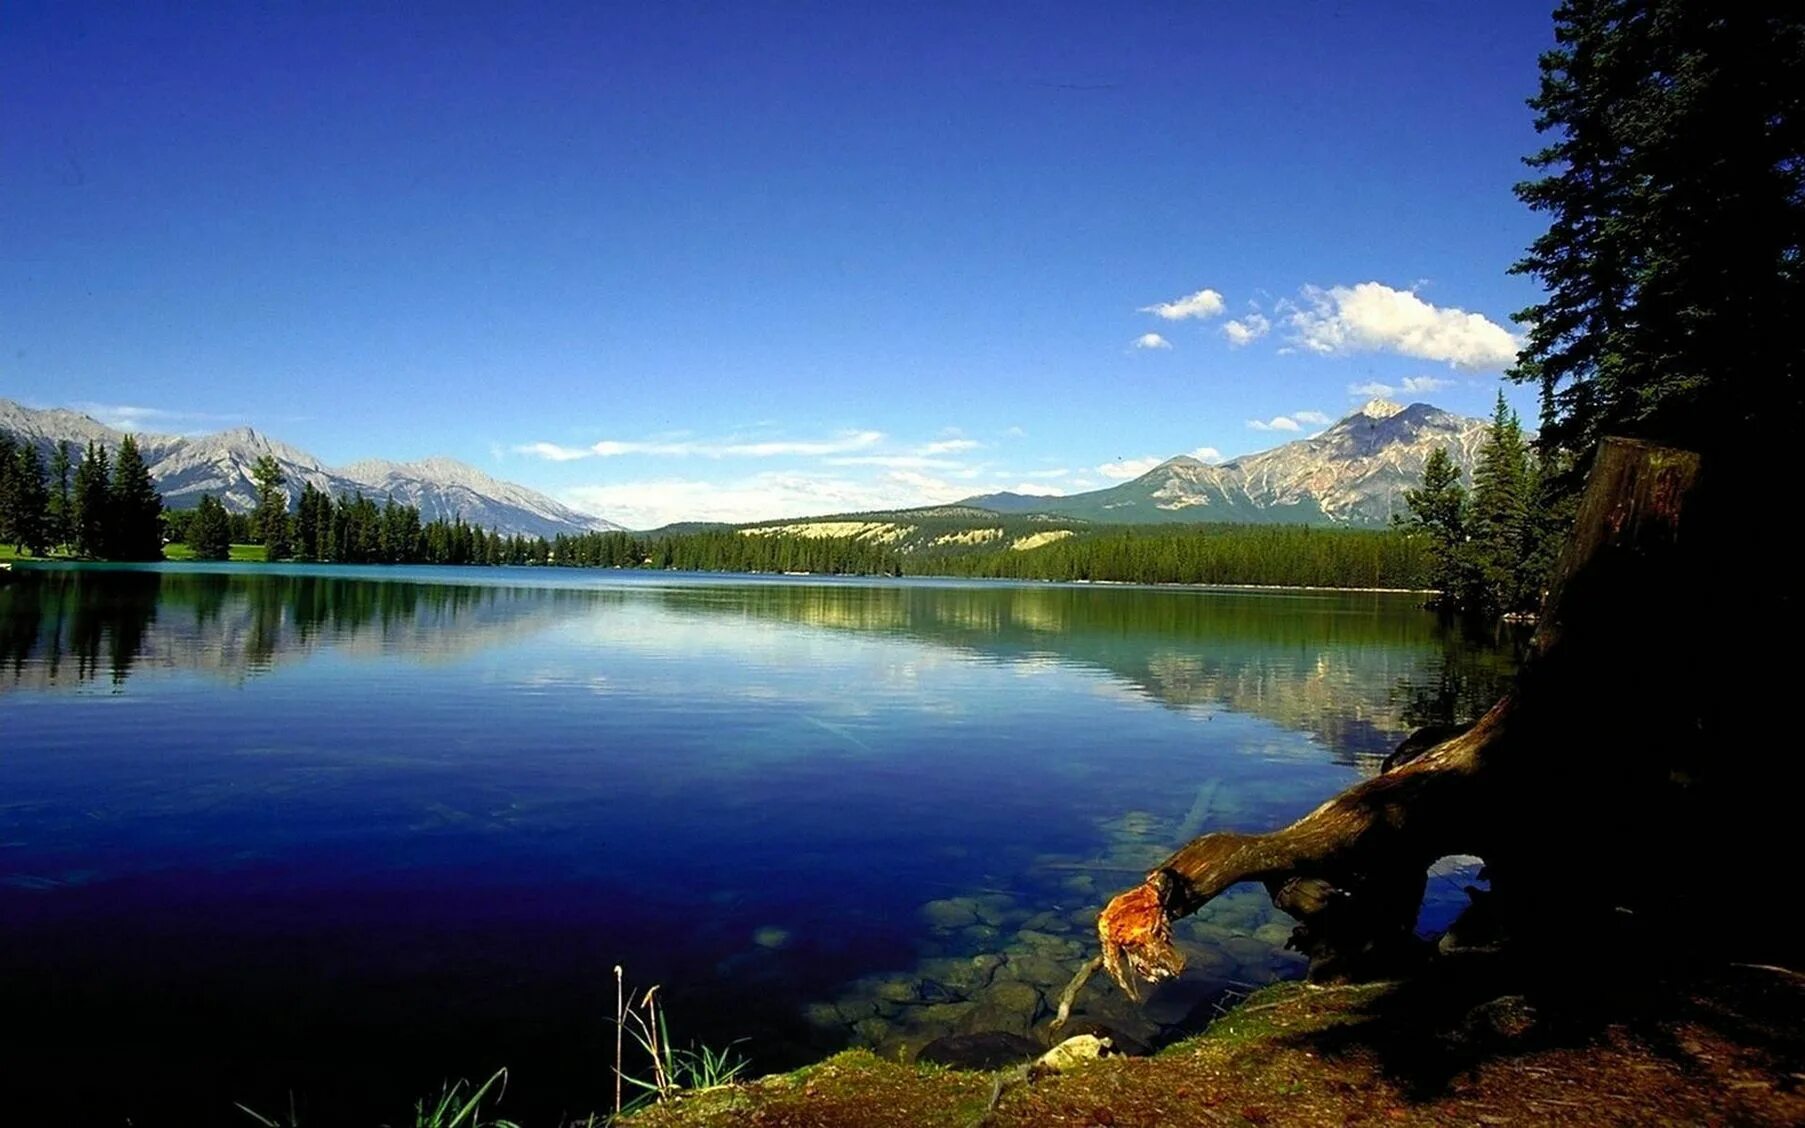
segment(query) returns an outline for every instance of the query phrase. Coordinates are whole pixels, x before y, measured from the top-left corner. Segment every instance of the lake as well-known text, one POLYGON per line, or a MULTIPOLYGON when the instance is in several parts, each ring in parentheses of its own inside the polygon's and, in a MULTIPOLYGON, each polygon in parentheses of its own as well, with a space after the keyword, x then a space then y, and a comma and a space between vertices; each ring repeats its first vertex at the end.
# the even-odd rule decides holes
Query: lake
MULTIPOLYGON (((232 1102, 286 1115, 291 1092, 303 1124, 393 1122, 445 1079, 511 1070, 506 1113, 535 1123, 612 1106, 614 966, 637 988, 661 984, 678 1042, 735 1043, 757 1071, 788 1067, 851 1044, 903 1055, 950 1031, 1044 1029, 1049 1000, 1093 949, 1096 909, 1189 837, 1209 829, 1276 827, 1358 779, 1416 725, 1474 714, 1512 672, 1516 639, 1471 639, 1402 595, 726 576, 577 570, 169 565, 154 568, 20 567, 0 587, 0 983, 11 1101, 47 1103, 88 1123, 249 1124, 232 1102)), ((1079 1013, 1151 1042, 1197 1027, 1227 992, 1302 972, 1283 918, 1250 886, 1218 900, 1180 928, 1192 968, 1137 1009, 1100 978, 1081 995, 1079 1013)), ((1469 873, 1432 878, 1425 929, 1458 908, 1469 873)))

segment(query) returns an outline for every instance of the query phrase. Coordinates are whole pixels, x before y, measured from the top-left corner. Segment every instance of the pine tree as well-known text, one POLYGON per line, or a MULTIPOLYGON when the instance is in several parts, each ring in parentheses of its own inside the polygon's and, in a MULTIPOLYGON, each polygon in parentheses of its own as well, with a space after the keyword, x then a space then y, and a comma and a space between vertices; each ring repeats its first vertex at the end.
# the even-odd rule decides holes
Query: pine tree
POLYGON ((33 555, 44 556, 50 547, 49 526, 49 493, 41 460, 36 445, 28 441, 21 445, 13 458, 10 488, 12 509, 10 539, 18 551, 30 551, 33 555))
POLYGON ((1433 563, 1430 581, 1449 605, 1458 604, 1469 588, 1467 547, 1468 495, 1462 481, 1462 471, 1445 448, 1437 447, 1426 458, 1422 487, 1405 490, 1404 499, 1410 515, 1401 523, 1428 535, 1433 563))
POLYGON ((78 555, 100 559, 108 558, 111 523, 110 462, 104 448, 90 441, 85 455, 74 473, 71 513, 73 546, 78 555))
POLYGON ((71 490, 74 461, 71 445, 66 439, 57 443, 51 458, 46 536, 48 544, 53 547, 70 544, 74 539, 74 502, 71 490))
POLYGON ((197 558, 204 560, 225 560, 229 558, 231 541, 230 519, 222 503, 210 495, 203 495, 189 523, 187 542, 197 558))
POLYGON ((18 489, 15 479, 17 470, 15 441, 10 433, 0 431, 0 544, 13 540, 15 525, 19 522, 17 497, 18 489))
POLYGON ((1747 443, 1748 430, 1800 414, 1805 338, 1787 331, 1805 298, 1805 6, 1776 0, 1720 5, 1687 0, 1566 0, 1556 11, 1556 47, 1542 56, 1540 92, 1531 101, 1538 129, 1554 139, 1527 162, 1545 175, 1517 186, 1519 199, 1549 216, 1550 226, 1512 270, 1541 281, 1548 297, 1519 315, 1530 327, 1514 378, 1540 384, 1543 416, 1539 441, 1547 465, 1569 467, 1568 488, 1583 474, 1600 437, 1613 433, 1646 437, 1736 458, 1785 456, 1747 443))
POLYGON ((161 500, 133 437, 127 434, 121 441, 113 467, 110 488, 110 526, 107 536, 107 557, 128 561, 150 561, 162 559, 161 500))
POLYGON ((259 538, 266 548, 266 559, 273 562, 289 557, 291 543, 288 512, 288 497, 284 488, 285 476, 278 462, 273 456, 266 454, 259 457, 253 468, 252 475, 258 491, 258 501, 254 516, 255 527, 259 538))
POLYGON ((1472 568, 1466 605, 1474 609, 1491 612, 1521 610, 1539 593, 1540 577, 1527 574, 1532 554, 1531 526, 1532 472, 1527 445, 1518 418, 1499 392, 1493 418, 1474 473, 1474 487, 1468 524, 1472 568))

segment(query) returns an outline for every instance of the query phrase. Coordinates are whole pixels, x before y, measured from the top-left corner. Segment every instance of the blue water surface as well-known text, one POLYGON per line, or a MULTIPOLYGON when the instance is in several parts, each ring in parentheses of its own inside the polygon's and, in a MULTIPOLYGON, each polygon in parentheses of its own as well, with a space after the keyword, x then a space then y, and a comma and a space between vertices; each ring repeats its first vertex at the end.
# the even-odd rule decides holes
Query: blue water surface
MULTIPOLYGON (((680 1038, 739 1040, 758 1068, 778 1068, 860 1040, 894 1053, 989 1014, 978 986, 953 984, 928 1008, 860 1002, 889 980, 923 982, 932 961, 999 954, 1043 981, 1083 960, 1086 914, 1195 832, 1281 825, 1357 778, 1414 726, 1482 708, 1511 666, 1508 646, 1464 637, 1404 596, 517 569, 166 565, 153 568, 19 568, 0 589, 0 988, 8 1015, 6 1053, 36 1094, 120 1122, 239 1123, 232 1101, 285 1109, 291 1091, 319 1123, 397 1113, 445 1078, 511 1068, 514 1113, 581 1114, 610 1100, 616 964, 635 985, 663 984, 680 1038)), ((1252 893, 1198 923, 1198 963, 1224 984, 1293 973, 1281 921, 1252 893)), ((1448 880, 1432 884, 1432 912, 1459 900, 1448 880)))

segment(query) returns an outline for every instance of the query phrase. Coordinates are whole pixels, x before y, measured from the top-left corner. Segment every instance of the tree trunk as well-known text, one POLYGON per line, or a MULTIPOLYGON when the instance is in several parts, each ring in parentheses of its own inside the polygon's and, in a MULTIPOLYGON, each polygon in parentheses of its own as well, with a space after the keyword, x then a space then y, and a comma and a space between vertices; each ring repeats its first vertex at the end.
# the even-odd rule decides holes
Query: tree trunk
POLYGON ((1495 901, 1519 938, 1554 927, 1571 930, 1577 913, 1642 907, 1674 890, 1676 855, 1703 856, 1670 820, 1684 812, 1709 705, 1698 691, 1711 603, 1695 596, 1702 580, 1695 508, 1701 469, 1698 455, 1629 440, 1608 440, 1600 449, 1544 604, 1539 628, 1514 689, 1469 729, 1394 763, 1281 830, 1263 834, 1209 833, 1191 841, 1106 908, 1097 921, 1105 969, 1134 997, 1137 977, 1156 980, 1178 973, 1184 960, 1171 941, 1170 924, 1243 880, 1263 883, 1276 906, 1300 921, 1292 943, 1310 957, 1312 979, 1388 976, 1424 953, 1413 933, 1429 866, 1444 855, 1469 854, 1485 859, 1495 901), (1641 866, 1607 887, 1579 871, 1642 843, 1641 866))

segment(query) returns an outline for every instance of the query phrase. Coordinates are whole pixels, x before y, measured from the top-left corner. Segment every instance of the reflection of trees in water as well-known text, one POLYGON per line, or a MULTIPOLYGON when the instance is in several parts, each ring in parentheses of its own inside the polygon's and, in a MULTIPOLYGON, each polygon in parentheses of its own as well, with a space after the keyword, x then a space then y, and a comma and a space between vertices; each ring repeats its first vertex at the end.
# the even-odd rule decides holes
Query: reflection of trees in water
POLYGON ((1227 708, 1314 735, 1344 761, 1381 755, 1414 726, 1469 717, 1488 706, 1516 664, 1512 639, 1481 639, 1418 609, 1410 599, 1375 593, 1288 593, 1020 585, 889 585, 757 582, 645 584, 604 589, 452 584, 273 571, 204 572, 26 570, 0 590, 0 655, 16 683, 74 684, 98 677, 103 665, 117 683, 139 666, 205 669, 237 678, 326 645, 353 651, 369 647, 426 658, 466 653, 551 623, 632 603, 684 618, 723 621, 750 619, 892 637, 1004 661, 1051 661, 1103 671, 1135 693, 1176 710, 1227 708))
POLYGON ((128 678, 157 613, 157 575, 126 572, 102 580, 94 573, 79 571, 49 573, 56 578, 45 583, 46 574, 33 571, 19 574, 0 589, 0 665, 12 672, 15 681, 24 677, 27 662, 34 658, 49 680, 59 679, 72 664, 76 682, 98 678, 104 669, 116 685, 128 678))
POLYGON ((427 655, 453 653, 487 643, 482 627, 509 628, 530 619, 534 628, 569 605, 595 606, 597 593, 439 584, 316 575, 193 573, 74 569, 23 570, 0 590, 0 667, 10 671, 13 684, 81 684, 107 673, 117 685, 140 666, 211 669, 234 676, 269 668, 285 655, 308 653, 323 645, 350 647, 365 639, 427 655))
POLYGON ((731 589, 665 589, 661 594, 667 609, 704 616, 730 610, 769 619, 862 632, 889 633, 1004 660, 1043 657, 1104 670, 1151 700, 1178 709, 1225 708, 1313 734, 1346 763, 1376 762, 1407 732, 1444 715, 1471 716, 1491 704, 1516 666, 1516 652, 1508 640, 1477 637, 1458 622, 1426 614, 1409 598, 1387 593, 1287 592, 1099 587, 767 585, 731 589))
POLYGON ((1527 651, 1534 627, 1500 622, 1491 629, 1490 639, 1476 645, 1475 636, 1485 628, 1444 616, 1440 623, 1443 646, 1434 678, 1400 679, 1394 688, 1393 699, 1410 728, 1474 721, 1497 701, 1527 651))

